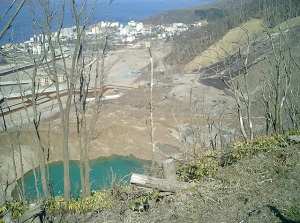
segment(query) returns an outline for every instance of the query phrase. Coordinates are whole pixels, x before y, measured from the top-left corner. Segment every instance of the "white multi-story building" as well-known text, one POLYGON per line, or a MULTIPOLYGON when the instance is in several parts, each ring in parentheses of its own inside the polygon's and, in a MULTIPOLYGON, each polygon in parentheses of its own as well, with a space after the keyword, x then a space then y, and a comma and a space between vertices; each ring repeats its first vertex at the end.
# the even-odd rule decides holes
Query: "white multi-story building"
POLYGON ((128 36, 126 39, 127 42, 134 42, 135 41, 135 37, 133 34, 132 36, 128 36))
POLYGON ((121 28, 120 29, 120 35, 128 35, 134 30, 132 26, 130 25, 126 25, 125 27, 121 28))
POLYGON ((42 49, 40 45, 37 45, 32 47, 32 53, 34 54, 36 54, 40 55, 42 51, 42 49))
POLYGON ((100 24, 101 28, 103 28, 107 27, 109 23, 107 22, 101 21, 100 24))
POLYGON ((143 30, 144 27, 142 22, 138 23, 136 25, 136 30, 139 31, 143 30))
MULTIPOLYGON (((49 85, 53 84, 54 78, 51 74, 49 70, 47 69, 39 69, 37 73, 37 78, 38 86, 42 87, 45 86, 51 86, 49 85)), ((64 74, 60 73, 58 74, 57 75, 57 79, 58 83, 62 83, 66 81, 66 76, 64 74)), ((61 70, 60 72, 62 72, 61 70)))
POLYGON ((119 22, 111 22, 110 25, 110 27, 114 27, 118 28, 119 26, 119 22))
POLYGON ((100 32, 100 28, 97 26, 96 26, 92 28, 92 34, 99 34, 100 32))
POLYGON ((31 36, 29 40, 32 44, 33 43, 37 41, 36 36, 35 34, 32 38, 31 36))
POLYGON ((173 23, 173 26, 176 27, 180 27, 184 26, 184 23, 173 23))
POLYGON ((68 38, 75 34, 75 32, 74 34, 75 28, 73 27, 67 27, 69 28, 65 28, 61 29, 61 36, 63 37, 67 37, 68 38))
POLYGON ((48 86, 52 84, 53 82, 49 76, 41 76, 43 77, 39 77, 38 80, 38 86, 42 87, 44 86, 48 86))
POLYGON ((136 27, 136 22, 135 21, 132 21, 128 22, 128 26, 129 25, 133 27, 136 27))
POLYGON ((106 22, 102 21, 100 23, 100 27, 103 28, 108 27, 112 28, 115 27, 119 27, 119 22, 114 22, 104 21, 106 22))
POLYGON ((165 31, 172 33, 174 33, 176 31, 176 27, 172 25, 168 26, 166 26, 164 27, 165 31))

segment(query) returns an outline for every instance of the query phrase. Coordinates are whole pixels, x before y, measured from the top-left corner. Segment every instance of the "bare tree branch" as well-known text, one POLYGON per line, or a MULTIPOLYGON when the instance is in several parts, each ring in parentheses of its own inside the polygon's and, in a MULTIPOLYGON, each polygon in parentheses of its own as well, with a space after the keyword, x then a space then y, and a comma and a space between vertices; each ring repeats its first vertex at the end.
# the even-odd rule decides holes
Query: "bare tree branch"
MULTIPOLYGON (((13 21, 16 17, 20 11, 26 1, 27 0, 22 0, 17 7, 17 8, 13 14, 10 18, 6 25, 4 26, 0 32, 0 39, 2 38, 4 34, 11 26, 13 21)), ((7 16, 7 14, 16 3, 16 0, 14 0, 10 7, 8 9, 4 14, 5 15, 1 17, 0 20, 1 21, 6 14, 7 16)))

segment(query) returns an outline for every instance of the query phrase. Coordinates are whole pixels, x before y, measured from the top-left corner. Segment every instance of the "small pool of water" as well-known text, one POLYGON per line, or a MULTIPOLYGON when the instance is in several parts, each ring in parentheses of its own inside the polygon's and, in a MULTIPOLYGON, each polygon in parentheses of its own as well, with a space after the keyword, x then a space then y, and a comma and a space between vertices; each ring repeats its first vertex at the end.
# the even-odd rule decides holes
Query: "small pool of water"
MULTIPOLYGON (((90 161, 91 173, 90 171, 91 186, 91 190, 97 190, 103 188, 107 188, 111 186, 113 180, 116 180, 118 182, 129 182, 130 174, 134 172, 135 173, 144 173, 144 167, 150 165, 150 162, 148 161, 138 159, 132 156, 128 157, 118 156, 113 156, 106 158, 101 158, 94 160, 90 161)), ((51 184, 51 188, 53 196, 63 195, 63 162, 55 162, 48 165, 50 174, 51 184)), ((71 192, 72 196, 76 198, 81 195, 81 188, 79 168, 79 161, 70 161, 70 170, 71 192)), ((37 196, 37 194, 34 182, 34 171, 32 170, 24 175, 26 195, 28 199, 35 199, 37 196)), ((35 170, 38 181, 38 187, 41 195, 42 193, 42 188, 41 183, 40 172, 38 168, 35 170)), ((16 189, 11 193, 15 200, 19 197, 16 189)))

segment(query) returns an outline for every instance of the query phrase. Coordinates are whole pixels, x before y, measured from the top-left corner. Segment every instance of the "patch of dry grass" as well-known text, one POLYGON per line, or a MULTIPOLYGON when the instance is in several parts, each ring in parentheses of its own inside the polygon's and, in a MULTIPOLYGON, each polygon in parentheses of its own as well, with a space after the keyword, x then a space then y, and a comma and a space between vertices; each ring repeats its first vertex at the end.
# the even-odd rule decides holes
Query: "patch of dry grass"
POLYGON ((202 180, 193 191, 183 192, 163 201, 157 208, 152 208, 147 212, 141 213, 137 213, 131 217, 131 222, 236 222, 291 222, 300 222, 299 210, 300 198, 300 150, 299 145, 281 149, 274 149, 267 153, 257 154, 239 161, 233 165, 221 168, 212 175, 202 180))

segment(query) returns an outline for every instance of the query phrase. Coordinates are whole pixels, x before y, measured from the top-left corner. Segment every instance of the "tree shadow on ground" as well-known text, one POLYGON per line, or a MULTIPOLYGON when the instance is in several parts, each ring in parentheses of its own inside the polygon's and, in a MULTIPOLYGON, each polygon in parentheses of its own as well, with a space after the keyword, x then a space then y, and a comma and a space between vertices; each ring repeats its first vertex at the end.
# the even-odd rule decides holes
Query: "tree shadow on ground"
POLYGON ((281 223, 298 223, 298 222, 290 220, 283 216, 280 212, 276 207, 271 205, 267 205, 268 209, 269 207, 270 209, 275 215, 277 217, 283 222, 281 223))

